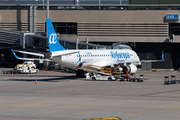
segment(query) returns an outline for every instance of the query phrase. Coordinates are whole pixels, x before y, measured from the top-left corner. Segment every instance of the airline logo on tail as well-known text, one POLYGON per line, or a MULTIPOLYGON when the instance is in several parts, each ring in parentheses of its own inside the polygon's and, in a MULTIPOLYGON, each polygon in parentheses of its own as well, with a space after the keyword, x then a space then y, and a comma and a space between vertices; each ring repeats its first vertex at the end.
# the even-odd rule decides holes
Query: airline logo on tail
POLYGON ((57 36, 55 32, 54 34, 52 33, 49 38, 49 43, 52 44, 56 44, 57 40, 57 38, 56 40, 57 36))
POLYGON ((51 20, 52 19, 46 18, 47 28, 48 37, 49 47, 49 52, 52 52, 64 50, 66 49, 60 44, 57 36, 52 23, 51 20))

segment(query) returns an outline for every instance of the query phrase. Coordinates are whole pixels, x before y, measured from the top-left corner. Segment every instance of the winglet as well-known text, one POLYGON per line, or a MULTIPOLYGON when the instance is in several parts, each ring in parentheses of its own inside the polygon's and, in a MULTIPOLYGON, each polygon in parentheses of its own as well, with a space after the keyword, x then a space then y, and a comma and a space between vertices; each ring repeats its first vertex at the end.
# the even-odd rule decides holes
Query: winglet
POLYGON ((51 61, 53 60, 46 59, 42 59, 30 58, 21 58, 16 55, 12 48, 11 49, 11 50, 16 59, 24 60, 28 60, 32 61, 36 60, 41 61, 51 61))
POLYGON ((15 57, 15 58, 19 59, 19 58, 15 53, 11 47, 12 54, 13 53, 15 57))
POLYGON ((162 49, 162 56, 161 60, 164 61, 165 61, 164 56, 164 51, 162 49))

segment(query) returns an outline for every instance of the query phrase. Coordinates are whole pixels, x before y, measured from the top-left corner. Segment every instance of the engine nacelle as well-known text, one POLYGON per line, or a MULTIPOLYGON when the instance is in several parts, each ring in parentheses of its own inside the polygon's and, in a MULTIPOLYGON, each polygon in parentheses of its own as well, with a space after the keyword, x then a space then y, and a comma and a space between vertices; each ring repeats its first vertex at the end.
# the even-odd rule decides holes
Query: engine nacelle
POLYGON ((136 73, 137 71, 137 67, 133 64, 129 64, 131 65, 125 66, 123 67, 123 71, 125 74, 127 69, 128 73, 136 73))

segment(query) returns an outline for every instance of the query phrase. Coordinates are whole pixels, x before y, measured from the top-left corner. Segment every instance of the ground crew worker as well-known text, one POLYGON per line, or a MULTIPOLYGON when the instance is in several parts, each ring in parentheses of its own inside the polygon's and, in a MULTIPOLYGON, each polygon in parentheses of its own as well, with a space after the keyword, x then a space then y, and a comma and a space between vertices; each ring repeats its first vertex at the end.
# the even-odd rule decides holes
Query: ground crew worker
POLYGON ((128 80, 128 71, 126 69, 126 80, 128 80))

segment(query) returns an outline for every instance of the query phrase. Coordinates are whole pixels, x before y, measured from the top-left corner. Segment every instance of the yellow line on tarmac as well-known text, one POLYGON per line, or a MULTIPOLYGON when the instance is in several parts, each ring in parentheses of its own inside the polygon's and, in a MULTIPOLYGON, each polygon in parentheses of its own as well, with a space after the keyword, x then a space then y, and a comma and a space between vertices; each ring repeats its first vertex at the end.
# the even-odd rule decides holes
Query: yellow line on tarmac
POLYGON ((178 106, 176 107, 166 108, 160 110, 167 110, 180 108, 180 106, 178 106))
MULTIPOLYGON (((140 112, 140 113, 129 114, 128 116, 139 115, 139 114, 144 114, 145 113, 153 112, 153 111, 140 112)), ((180 106, 177 106, 177 107, 164 108, 164 109, 160 109, 160 110, 170 110, 170 109, 177 109, 177 108, 180 108, 180 106)), ((155 110, 154 110, 155 111, 155 110)))
POLYGON ((145 111, 147 112, 142 112, 138 113, 130 114, 127 116, 139 115, 140 114, 149 113, 151 111, 145 111))

